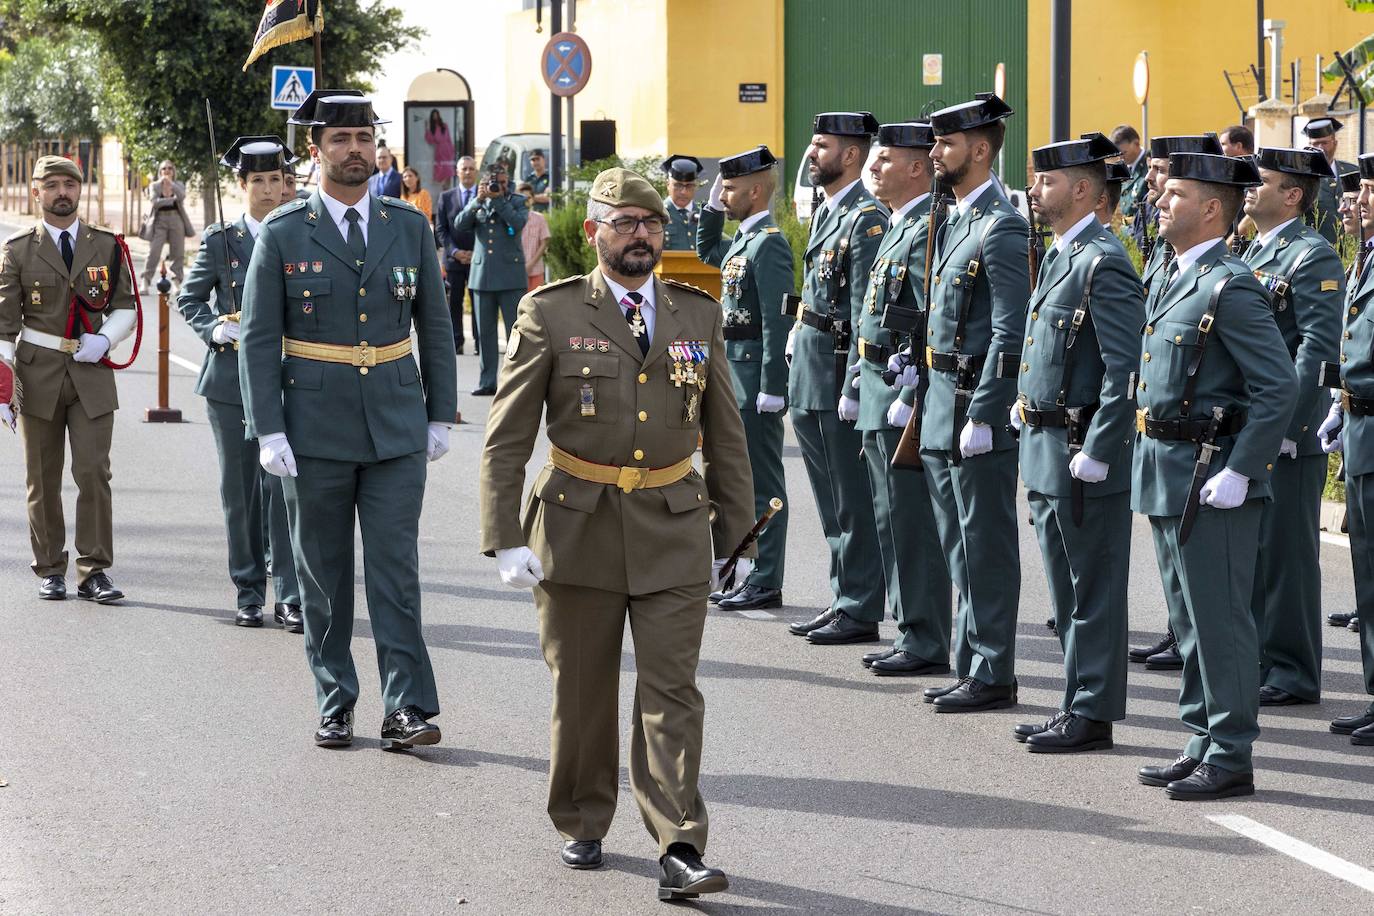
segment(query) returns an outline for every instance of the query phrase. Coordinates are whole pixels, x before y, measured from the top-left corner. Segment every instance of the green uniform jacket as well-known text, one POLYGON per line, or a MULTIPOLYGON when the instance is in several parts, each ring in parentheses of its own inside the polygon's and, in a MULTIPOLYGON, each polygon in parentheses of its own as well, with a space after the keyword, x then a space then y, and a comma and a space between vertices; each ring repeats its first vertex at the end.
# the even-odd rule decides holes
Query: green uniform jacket
POLYGON ((700 230, 700 222, 703 215, 703 207, 694 201, 688 209, 688 213, 684 216, 670 198, 664 198, 664 205, 668 214, 668 223, 665 233, 665 250, 693 250, 700 230))
MULTIPOLYGON (((1220 452, 1211 459, 1209 478, 1227 467, 1250 479, 1249 500, 1270 497, 1269 478, 1297 398, 1296 374, 1269 305, 1267 295, 1244 262, 1230 254, 1220 239, 1165 291, 1153 293, 1148 301, 1136 403, 1150 418, 1179 419, 1187 365, 1199 336, 1199 325, 1217 281, 1231 276, 1221 297, 1199 369, 1190 418, 1208 418, 1214 406, 1246 412, 1247 422, 1237 435, 1219 437, 1220 452)), ((1190 491, 1197 450, 1193 442, 1157 440, 1137 434, 1131 503, 1135 512, 1155 516, 1182 516, 1190 491)))
MULTIPOLYGON (((1138 363, 1144 310, 1143 290, 1127 253, 1114 234, 1094 221, 1078 233, 1041 271, 1028 308, 1023 358, 1026 369, 1020 374, 1019 394, 1029 408, 1040 410, 1098 404, 1083 439, 1083 453, 1110 466, 1104 482, 1084 484, 1084 496, 1091 497, 1120 493, 1130 488, 1135 417, 1130 378, 1138 363), (1067 346, 1076 310, 1083 308, 1088 275, 1095 260, 1086 314, 1070 350, 1067 346)), ((1020 475, 1028 490, 1054 497, 1069 497, 1072 492, 1067 434, 1064 428, 1026 426, 1020 432, 1020 475)))
MULTIPOLYGON (((931 198, 928 193, 921 201, 911 207, 900 222, 884 235, 871 270, 856 334, 866 342, 894 350, 897 345, 892 333, 880 325, 890 293, 895 289, 897 303, 903 307, 925 311, 924 289, 925 263, 931 198)), ((915 387, 891 388, 882 380, 884 366, 861 357, 859 361, 860 407, 857 428, 862 431, 875 431, 889 428, 886 417, 888 408, 899 397, 907 404, 914 405, 916 397, 915 387)))
POLYGON ((1313 208, 1305 217, 1306 224, 1314 228, 1321 236, 1334 245, 1342 230, 1338 211, 1341 196, 1340 181, 1335 175, 1343 175, 1359 170, 1355 164, 1337 159, 1333 164, 1335 171, 1333 175, 1321 178, 1318 183, 1317 200, 1313 208))
POLYGON ((955 373, 932 370, 923 408, 921 448, 952 453, 959 448, 958 437, 967 418, 992 426, 994 451, 1011 449, 1017 446, 1007 429, 1010 406, 1016 398, 1017 377, 1030 289, 1027 250, 1029 227, 1025 219, 1011 206, 995 183, 971 203, 966 214, 954 216, 942 227, 932 281, 926 346, 936 352, 954 353, 958 317, 969 280, 967 269, 982 241, 981 266, 973 284, 961 353, 986 358, 964 419, 955 427, 955 373))
POLYGON ((474 196, 454 220, 453 233, 472 231, 475 237, 468 287, 475 291, 526 290, 528 282, 521 240, 523 228, 528 218, 526 199, 520 194, 510 194, 503 197, 482 199, 474 196))
MULTIPOLYGON (((1357 397, 1374 398, 1374 260, 1367 261, 1362 277, 1349 287, 1345 301, 1345 332, 1341 341, 1340 372, 1344 388, 1357 397)), ((1344 416, 1344 458, 1346 474, 1352 476, 1374 473, 1374 416, 1356 416, 1348 412, 1344 416)))
POLYGON ((411 205, 390 197, 369 197, 368 235, 365 264, 359 269, 317 191, 306 201, 289 202, 264 220, 250 263, 243 301, 239 358, 242 391, 250 438, 285 432, 295 455, 354 462, 380 461, 426 449, 428 422, 453 423, 456 412, 456 370, 451 323, 430 222, 411 205), (419 361, 409 356, 369 368, 282 356, 282 337, 335 345, 381 347, 410 338, 413 326, 418 337, 419 361))
POLYGON ((696 252, 703 262, 722 268, 722 307, 725 327, 751 328, 757 336, 747 339, 726 340, 725 349, 734 381, 737 407, 754 410, 760 392, 785 398, 788 386, 788 368, 785 358, 786 337, 793 323, 781 312, 783 297, 793 291, 793 254, 789 243, 769 215, 764 215, 746 234, 727 242, 720 237, 725 218, 722 211, 704 208, 696 237, 696 252))
MULTIPOLYGON (((812 221, 810 237, 804 254, 805 270, 803 300, 809 310, 852 323, 855 328, 862 311, 869 272, 887 226, 888 212, 872 197, 859 180, 839 199, 825 203, 823 217, 812 221)), ((793 347, 793 368, 788 385, 790 406, 805 410, 837 410, 840 393, 834 336, 798 322, 793 347)), ((857 366, 857 335, 852 335, 844 368, 857 366)), ((846 372, 844 395, 860 400, 860 390, 847 384, 850 377, 846 372)))
POLYGON ((1345 282, 1342 263, 1332 246, 1314 230, 1295 218, 1263 247, 1253 241, 1244 259, 1262 285, 1268 290, 1275 317, 1298 376, 1296 407, 1284 437, 1297 443, 1299 456, 1322 454, 1316 433, 1330 406, 1326 390, 1318 387, 1322 363, 1336 361, 1339 350, 1345 282))
POLYGON ((1136 162, 1130 169, 1130 178, 1123 184, 1122 192, 1119 202, 1119 211, 1124 218, 1133 218, 1137 212, 1137 198, 1145 181, 1149 165, 1149 153, 1147 149, 1142 151, 1136 162))
POLYGON ((211 334, 220 323, 219 316, 231 314, 239 309, 255 241, 242 218, 233 224, 216 223, 204 230, 200 249, 192 267, 186 276, 179 295, 177 306, 188 325, 203 341, 208 349, 195 389, 196 394, 218 402, 242 404, 239 376, 238 351, 232 344, 215 343, 211 334), (220 297, 219 290, 227 286, 234 290, 234 301, 220 297), (229 263, 225 264, 225 237, 228 241, 229 263))
POLYGON ((1153 285, 1157 279, 1159 283, 1164 283, 1165 277, 1163 269, 1167 263, 1172 261, 1173 255, 1172 250, 1166 241, 1162 238, 1157 238, 1149 259, 1143 266, 1142 280, 1147 300, 1151 297, 1153 285))

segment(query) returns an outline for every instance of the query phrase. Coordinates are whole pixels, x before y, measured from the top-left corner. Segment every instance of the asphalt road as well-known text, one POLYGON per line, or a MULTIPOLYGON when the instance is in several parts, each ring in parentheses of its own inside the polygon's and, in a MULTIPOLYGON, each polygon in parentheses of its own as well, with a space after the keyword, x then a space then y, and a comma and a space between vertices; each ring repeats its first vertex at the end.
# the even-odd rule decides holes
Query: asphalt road
MULTIPOLYGON (((643 829, 623 777, 621 813, 606 841, 608 868, 574 874, 557 864, 558 838, 544 814, 549 678, 539 652, 531 596, 500 585, 493 563, 476 552, 476 476, 487 402, 463 396, 451 454, 432 466, 420 545, 426 635, 439 680, 444 742, 406 756, 379 751, 380 706, 360 576, 355 646, 362 683, 354 748, 340 752, 314 748, 315 695, 297 635, 234 627, 212 441, 189 369, 173 365, 170 396, 186 423, 143 424, 143 409, 155 403, 155 321, 139 364, 119 376, 122 404, 115 430, 116 581, 131 597, 120 607, 38 601, 27 548, 21 443, 0 431, 0 536, 8 546, 0 572, 0 820, 0 913, 661 913, 653 897, 656 849, 643 829)), ((1328 629, 1324 704, 1263 713, 1254 798, 1213 804, 1174 803, 1134 780, 1137 765, 1172 759, 1187 737, 1176 718, 1176 676, 1131 668, 1129 719, 1117 726, 1115 751, 1075 757, 1031 756, 1008 736, 1014 723, 1048 716, 1061 690, 1058 643, 1043 627, 1048 599, 1031 527, 1023 528, 1018 710, 938 717, 918 697, 927 680, 874 679, 857 662, 865 647, 816 648, 785 633, 784 623, 813 615, 827 601, 824 549, 799 456, 790 437, 786 463, 792 512, 785 609, 763 620, 711 613, 699 672, 708 707, 702 781, 714 828, 707 858, 730 872, 731 892, 691 905, 704 912, 937 913, 1369 912, 1374 902, 1374 752, 1327 733, 1326 720, 1363 704, 1356 636, 1328 629), (1254 830, 1243 818, 1299 841, 1298 859, 1235 831, 1254 830)), ((1136 524, 1131 582, 1132 643, 1150 640, 1164 627, 1164 613, 1147 528, 1136 524)), ((1323 545, 1326 610, 1350 608, 1353 598, 1347 550, 1323 545)), ((172 352, 194 366, 204 348, 174 316, 172 352)), ((635 664, 626 644, 621 709, 629 710, 635 664)), ((460 392, 476 385, 476 359, 459 358, 460 392)))

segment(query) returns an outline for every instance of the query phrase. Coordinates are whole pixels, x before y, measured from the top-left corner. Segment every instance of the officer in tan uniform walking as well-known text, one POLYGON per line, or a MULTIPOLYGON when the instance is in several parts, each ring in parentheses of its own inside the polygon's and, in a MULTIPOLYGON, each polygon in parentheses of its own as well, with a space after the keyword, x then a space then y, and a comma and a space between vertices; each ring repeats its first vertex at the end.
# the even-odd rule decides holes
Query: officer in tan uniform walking
MULTIPOLYGON (((591 189, 584 232, 599 254, 597 269, 524 296, 505 352, 481 464, 481 550, 496 557, 502 580, 515 587, 534 587, 543 650, 554 684, 548 813, 565 841, 561 860, 572 869, 602 866, 601 843, 615 812, 618 776, 618 682, 624 626, 629 617, 638 669, 629 764, 631 788, 643 817, 660 848, 660 900, 725 890, 726 875, 703 864, 708 818, 698 787, 704 706, 695 678, 711 583, 727 557, 751 529, 753 497, 746 441, 724 350, 721 307, 697 288, 652 276, 662 252, 668 214, 648 180, 626 169, 608 169, 597 176, 591 189), (550 454, 522 516, 524 473, 547 406, 550 454), (704 439, 705 478, 691 467, 700 434, 704 439), (712 550, 709 503, 717 504, 719 541, 712 550)), ((741 561, 736 575, 747 576, 753 562, 741 561)))

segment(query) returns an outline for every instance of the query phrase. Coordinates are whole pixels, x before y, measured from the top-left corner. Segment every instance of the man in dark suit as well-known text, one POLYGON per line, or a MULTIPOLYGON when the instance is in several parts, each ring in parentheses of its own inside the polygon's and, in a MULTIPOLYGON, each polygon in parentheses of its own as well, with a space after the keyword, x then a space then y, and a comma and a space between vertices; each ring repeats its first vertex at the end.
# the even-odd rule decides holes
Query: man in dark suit
MULTIPOLYGON (((436 238, 443 251, 443 262, 448 284, 449 306, 453 328, 455 352, 461 356, 464 349, 463 308, 472 260, 475 237, 472 230, 455 231, 452 226, 458 214, 476 195, 477 166, 472 156, 464 156, 457 161, 458 184, 440 195, 436 215, 436 238)), ((474 309, 472 334, 475 353, 479 350, 480 342, 474 309)))
POLYGON ((389 196, 395 198, 400 198, 402 190, 400 175, 395 167, 394 158, 390 152, 389 148, 384 145, 378 145, 376 152, 375 161, 377 170, 369 179, 369 191, 373 197, 389 196))

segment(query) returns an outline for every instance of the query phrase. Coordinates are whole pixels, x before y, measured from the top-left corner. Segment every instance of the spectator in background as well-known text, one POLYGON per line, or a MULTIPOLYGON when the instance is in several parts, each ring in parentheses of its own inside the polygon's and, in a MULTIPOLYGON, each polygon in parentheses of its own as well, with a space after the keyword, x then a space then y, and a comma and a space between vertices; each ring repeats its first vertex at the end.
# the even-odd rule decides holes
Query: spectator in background
POLYGON ((376 149, 375 162, 377 170, 369 180, 369 192, 376 197, 387 196, 395 198, 401 197, 402 192, 400 175, 395 168, 394 158, 387 146, 379 144, 376 149))
POLYGON ((548 190, 550 182, 550 177, 547 171, 547 160, 545 154, 542 150, 533 150, 530 155, 531 172, 522 179, 529 184, 532 190, 530 197, 531 209, 542 213, 548 211, 551 199, 548 190))
POLYGON ((1253 131, 1242 125, 1234 125, 1224 129, 1220 134, 1219 139, 1224 155, 1232 157, 1248 156, 1254 154, 1255 148, 1253 131))
MULTIPOLYGON (((453 226, 457 216, 476 195, 477 167, 474 157, 464 155, 456 162, 457 186, 441 193, 438 205, 435 234, 443 255, 441 260, 448 286, 449 304, 454 336, 456 354, 463 355, 465 342, 463 322, 464 303, 473 255, 475 235, 472 230, 456 231, 453 226)), ((475 308, 472 317, 472 336, 476 353, 480 340, 477 325, 477 318, 475 308)))
POLYGON ((151 245, 142 276, 141 293, 150 293, 152 280, 161 260, 164 246, 168 249, 169 269, 179 289, 183 279, 184 269, 185 238, 193 236, 195 231, 185 207, 186 185, 176 179, 176 168, 170 160, 164 160, 159 167, 159 177, 150 184, 146 192, 151 205, 138 234, 151 245))
POLYGON ((432 224, 433 220, 433 204, 429 192, 422 187, 420 177, 417 170, 407 165, 401 172, 401 199, 415 206, 432 224))
POLYGON ((517 304, 525 292, 527 277, 520 235, 527 220, 528 212, 525 196, 510 192, 510 180, 506 165, 498 161, 487 169, 486 179, 478 182, 476 195, 459 213, 453 225, 453 232, 468 230, 474 233, 473 259, 469 283, 476 315, 479 341, 479 382, 473 396, 493 396, 496 391, 500 352, 497 348, 497 320, 502 322, 508 336, 515 319, 517 304))
POLYGON ((431 146, 433 162, 432 173, 433 181, 443 187, 447 187, 455 175, 454 146, 449 129, 438 109, 431 109, 424 137, 425 141, 431 146))
MULTIPOLYGON (((521 239, 528 281, 527 287, 530 292, 545 284, 545 267, 543 259, 550 239, 550 232, 547 219, 541 212, 531 211, 522 232, 521 239)), ((528 182, 523 182, 516 188, 518 193, 530 198, 534 196, 533 186, 528 182)))
POLYGON ((1122 188, 1119 200, 1119 206, 1122 217, 1128 219, 1134 218, 1143 203, 1146 191, 1145 184, 1145 177, 1149 164, 1149 158, 1144 150, 1139 132, 1131 124, 1120 124, 1112 131, 1111 138, 1120 155, 1122 163, 1129 169, 1129 176, 1122 188))

